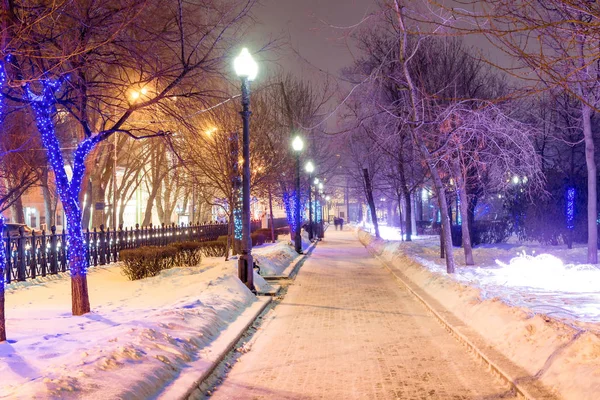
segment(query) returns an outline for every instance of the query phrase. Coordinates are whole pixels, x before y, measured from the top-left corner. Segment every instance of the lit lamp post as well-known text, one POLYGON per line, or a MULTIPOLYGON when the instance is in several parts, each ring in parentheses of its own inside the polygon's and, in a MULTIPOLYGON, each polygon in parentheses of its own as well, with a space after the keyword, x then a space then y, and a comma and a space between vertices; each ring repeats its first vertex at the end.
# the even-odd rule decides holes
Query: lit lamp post
POLYGON ((311 242, 313 238, 312 215, 312 197, 311 190, 312 192, 311 186, 312 174, 314 171, 314 167, 313 163, 310 161, 306 164, 305 168, 309 175, 308 184, 308 192, 309 214, 309 239, 311 242))
POLYGON ((252 245, 250 234, 250 167, 249 144, 249 122, 251 113, 250 108, 250 82, 254 80, 258 71, 258 67, 248 50, 245 47, 234 61, 234 68, 236 73, 241 80, 242 102, 243 109, 240 113, 243 121, 243 136, 242 140, 243 150, 243 170, 242 199, 242 233, 241 254, 238 260, 238 275, 240 279, 251 291, 255 292, 253 281, 253 260, 251 252, 252 245))
POLYGON ((294 211, 295 219, 295 250, 298 254, 302 254, 301 229, 300 201, 300 153, 303 148, 303 142, 300 136, 296 136, 292 142, 292 146, 296 156, 296 172, 295 195, 295 213, 294 211))
MULTIPOLYGON (((315 177, 314 182, 314 204, 315 202, 314 211, 314 219, 315 225, 318 224, 319 220, 318 211, 318 191, 319 179, 315 177)), ((316 232, 317 233, 313 232, 313 237, 316 237, 316 239, 320 239, 320 233, 318 232, 318 228, 315 227, 316 232)))
POLYGON ((322 239, 324 238, 324 230, 323 213, 323 209, 321 201, 322 201, 323 197, 323 192, 324 186, 322 182, 318 184, 319 194, 320 195, 319 200, 320 216, 319 221, 320 227, 319 234, 319 238, 322 239))

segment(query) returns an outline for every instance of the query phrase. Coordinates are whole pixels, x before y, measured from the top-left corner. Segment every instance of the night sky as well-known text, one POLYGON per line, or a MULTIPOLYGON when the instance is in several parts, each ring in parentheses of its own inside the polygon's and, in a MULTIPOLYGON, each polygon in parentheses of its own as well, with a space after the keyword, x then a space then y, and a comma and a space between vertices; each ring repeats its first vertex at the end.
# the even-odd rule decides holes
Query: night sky
POLYGON ((333 28, 327 25, 346 27, 355 25, 376 8, 375 0, 263 0, 254 8, 253 13, 259 23, 252 30, 252 35, 256 44, 265 42, 270 37, 274 38, 283 37, 287 43, 287 49, 282 49, 272 58, 286 70, 301 74, 305 77, 322 77, 324 73, 319 73, 319 69, 337 76, 340 69, 345 66, 351 65, 356 50, 347 38, 352 29, 339 29, 333 28), (294 53, 297 51, 301 57, 294 53))

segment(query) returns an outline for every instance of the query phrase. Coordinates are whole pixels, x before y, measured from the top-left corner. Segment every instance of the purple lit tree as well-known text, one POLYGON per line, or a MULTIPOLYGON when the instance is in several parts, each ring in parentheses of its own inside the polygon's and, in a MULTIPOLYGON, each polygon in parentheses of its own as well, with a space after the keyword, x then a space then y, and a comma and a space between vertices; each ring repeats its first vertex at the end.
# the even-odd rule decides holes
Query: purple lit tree
POLYGON ((73 155, 72 176, 69 180, 64 159, 62 154, 54 123, 54 116, 56 112, 56 94, 62 89, 60 80, 42 82, 41 94, 37 94, 28 86, 26 90, 29 101, 34 112, 43 145, 46 149, 49 162, 55 175, 57 191, 63 206, 67 220, 69 267, 71 275, 72 309, 73 315, 81 315, 90 311, 90 307, 86 276, 88 264, 87 259, 88 248, 85 242, 82 227, 82 216, 79 201, 79 195, 86 168, 85 159, 98 143, 107 137, 110 133, 104 132, 88 137, 79 143, 73 155))

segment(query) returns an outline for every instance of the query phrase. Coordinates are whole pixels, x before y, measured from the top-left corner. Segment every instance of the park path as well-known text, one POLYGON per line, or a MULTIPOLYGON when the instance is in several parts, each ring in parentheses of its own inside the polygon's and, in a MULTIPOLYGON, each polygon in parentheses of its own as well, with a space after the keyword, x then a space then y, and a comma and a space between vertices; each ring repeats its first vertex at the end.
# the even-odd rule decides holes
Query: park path
POLYGON ((355 234, 347 230, 341 232, 328 229, 326 236, 306 261, 282 302, 274 309, 272 318, 258 332, 250 351, 240 357, 223 382, 212 395, 211 399, 489 399, 514 398, 507 387, 499 381, 442 327, 394 278, 357 240, 355 234))

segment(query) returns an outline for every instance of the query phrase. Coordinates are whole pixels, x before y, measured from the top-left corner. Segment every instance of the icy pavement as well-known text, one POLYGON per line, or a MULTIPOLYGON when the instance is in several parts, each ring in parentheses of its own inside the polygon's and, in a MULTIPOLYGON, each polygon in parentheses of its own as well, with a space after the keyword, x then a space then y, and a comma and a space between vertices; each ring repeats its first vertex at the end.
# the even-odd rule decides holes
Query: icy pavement
POLYGON ((338 232, 330 230, 305 263, 287 294, 258 332, 249 352, 241 356, 217 391, 212 394, 211 399, 383 399, 414 398, 442 399, 457 398, 512 398, 507 388, 499 382, 480 364, 405 290, 398 285, 392 275, 370 256, 351 231, 338 232))
MULTIPOLYGON (((568 249, 564 246, 544 246, 533 243, 524 244, 513 241, 508 243, 478 246, 474 250, 475 266, 465 266, 463 248, 455 248, 454 253, 457 266, 456 272, 452 277, 462 283, 479 289, 483 299, 498 298, 510 305, 527 308, 533 312, 582 323, 600 323, 600 267, 585 263, 587 249, 585 245, 574 245, 574 249, 568 249)), ((381 232, 382 238, 391 242, 386 247, 388 251, 404 253, 433 272, 445 273, 445 260, 439 258, 439 236, 418 236, 411 242, 402 242, 397 228, 383 226, 381 232)))

